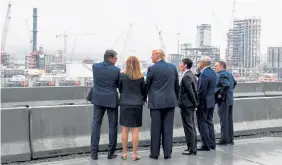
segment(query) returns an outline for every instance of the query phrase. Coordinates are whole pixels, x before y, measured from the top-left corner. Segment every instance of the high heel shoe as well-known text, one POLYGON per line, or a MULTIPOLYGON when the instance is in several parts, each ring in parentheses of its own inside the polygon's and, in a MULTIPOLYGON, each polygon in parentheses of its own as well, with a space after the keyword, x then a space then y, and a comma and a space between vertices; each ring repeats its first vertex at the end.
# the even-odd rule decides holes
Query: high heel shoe
POLYGON ((132 156, 132 160, 135 161, 140 160, 142 158, 136 154, 133 154, 132 156))
POLYGON ((127 160, 127 154, 122 154, 121 159, 123 160, 127 160))

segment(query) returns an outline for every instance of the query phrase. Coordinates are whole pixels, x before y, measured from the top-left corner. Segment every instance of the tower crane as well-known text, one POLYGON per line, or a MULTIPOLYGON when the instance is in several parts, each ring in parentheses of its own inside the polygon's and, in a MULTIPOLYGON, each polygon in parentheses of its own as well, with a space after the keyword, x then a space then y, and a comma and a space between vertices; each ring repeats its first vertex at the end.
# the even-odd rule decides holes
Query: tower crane
POLYGON ((32 37, 29 26, 27 19, 24 21, 26 21, 26 25, 28 33, 29 42, 30 46, 30 51, 32 51, 32 41, 33 43, 32 37))
POLYGON ((11 11, 11 3, 9 3, 8 6, 8 8, 4 24, 3 33, 1 44, 1 63, 2 61, 3 56, 2 58, 2 56, 6 54, 5 51, 6 42, 7 38, 9 23, 11 16, 10 17, 11 11))
POLYGON ((65 32, 62 34, 56 35, 56 38, 60 37, 64 37, 64 47, 65 61, 66 64, 67 47, 67 38, 70 36, 76 37, 80 36, 95 35, 97 34, 95 33, 90 33, 76 34, 66 34, 66 32, 65 32))
POLYGON ((125 54, 126 49, 128 44, 129 38, 132 38, 132 24, 130 24, 129 27, 129 29, 126 35, 126 37, 124 43, 123 48, 121 52, 122 58, 123 58, 122 61, 125 60, 126 55, 125 54))
POLYGON ((164 52, 166 53, 165 45, 163 41, 162 31, 159 30, 158 26, 156 26, 157 31, 159 36, 159 39, 161 43, 161 46, 164 52))
MULTIPOLYGON (((227 33, 226 33, 224 28, 223 27, 221 23, 214 12, 212 12, 212 14, 215 19, 217 23, 224 32, 224 36, 223 37, 227 44, 226 47, 228 46, 228 39, 225 37, 228 37, 229 30, 233 27, 234 17, 236 10, 236 0, 233 0, 231 15, 230 20, 230 24, 229 22, 227 33)), ((232 62, 230 67, 232 72, 233 74, 233 67, 232 62)), ((227 57, 228 56, 228 52, 226 52, 226 59, 226 60, 230 57, 227 57)))

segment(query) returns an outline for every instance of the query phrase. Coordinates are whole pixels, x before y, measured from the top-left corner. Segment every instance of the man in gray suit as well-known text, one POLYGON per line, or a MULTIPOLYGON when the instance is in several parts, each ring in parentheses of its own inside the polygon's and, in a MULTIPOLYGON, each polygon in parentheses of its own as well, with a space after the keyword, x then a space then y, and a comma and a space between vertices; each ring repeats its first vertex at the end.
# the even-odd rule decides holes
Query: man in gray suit
POLYGON ((163 50, 154 50, 152 54, 152 63, 156 63, 148 68, 146 83, 146 90, 148 93, 148 107, 150 108, 151 122, 151 153, 149 157, 153 159, 158 159, 160 151, 161 137, 164 153, 164 159, 170 159, 172 154, 173 132, 174 110, 177 105, 179 86, 178 74, 177 71, 176 66, 173 65, 164 61, 165 57, 163 50))
POLYGON ((115 151, 117 142, 117 132, 118 110, 118 95, 117 91, 119 79, 120 72, 119 68, 115 66, 117 59, 117 53, 113 50, 107 50, 104 55, 104 61, 100 63, 93 64, 92 68, 93 72, 93 79, 94 83, 90 99, 92 104, 94 104, 93 122, 92 126, 91 143, 91 147, 92 151, 91 156, 92 159, 97 160, 98 158, 99 145, 100 135, 100 131, 103 118, 105 111, 107 111, 109 126, 109 136, 108 155, 107 159, 112 159, 116 157, 115 151))
POLYGON ((197 145, 196 130, 194 120, 194 116, 195 110, 198 105, 197 88, 197 80, 196 76, 192 73, 191 68, 193 64, 192 60, 188 58, 184 58, 180 64, 179 68, 183 73, 183 75, 180 84, 180 88, 178 104, 180 109, 181 109, 181 114, 184 131, 186 140, 187 148, 188 146, 187 152, 183 152, 182 154, 185 155, 189 155, 193 154, 196 155, 197 151, 197 145))

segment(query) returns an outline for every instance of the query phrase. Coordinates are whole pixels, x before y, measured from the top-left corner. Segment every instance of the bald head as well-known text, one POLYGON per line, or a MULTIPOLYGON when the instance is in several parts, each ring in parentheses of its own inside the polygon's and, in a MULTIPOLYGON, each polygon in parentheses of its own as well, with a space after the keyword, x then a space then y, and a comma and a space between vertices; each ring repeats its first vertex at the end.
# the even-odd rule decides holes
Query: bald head
POLYGON ((204 67, 212 65, 211 64, 211 58, 208 56, 203 56, 200 60, 200 61, 204 66, 204 67))

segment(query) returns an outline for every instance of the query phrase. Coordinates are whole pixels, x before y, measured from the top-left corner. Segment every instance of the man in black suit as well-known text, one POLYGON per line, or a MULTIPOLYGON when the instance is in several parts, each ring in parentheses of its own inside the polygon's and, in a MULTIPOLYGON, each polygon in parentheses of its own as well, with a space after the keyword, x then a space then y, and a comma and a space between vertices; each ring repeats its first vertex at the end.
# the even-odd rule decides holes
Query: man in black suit
POLYGON ((108 155, 107 159, 112 159, 116 157, 115 151, 117 142, 117 132, 118 110, 118 95, 117 91, 119 79, 120 72, 119 68, 115 66, 117 59, 117 53, 113 50, 107 50, 104 55, 104 61, 100 63, 93 64, 92 68, 93 72, 93 78, 94 84, 92 90, 91 104, 94 104, 93 122, 92 126, 91 143, 91 147, 92 151, 91 156, 92 159, 97 160, 98 158, 99 145, 100 135, 100 131, 103 118, 105 111, 107 111, 109 127, 109 136, 108 155))
POLYGON ((180 88, 178 104, 180 109, 181 109, 181 114, 183 125, 186 140, 187 148, 188 146, 187 152, 183 152, 182 154, 185 155, 189 155, 193 154, 196 155, 197 149, 197 145, 196 132, 194 120, 194 112, 198 105, 197 90, 197 80, 196 76, 192 73, 191 68, 193 64, 192 60, 188 58, 184 58, 180 64, 179 68, 183 73, 182 78, 180 84, 180 88))
POLYGON ((151 122, 151 143, 150 152, 151 150, 150 158, 157 159, 159 155, 160 151, 160 143, 161 137, 164 153, 164 159, 171 159, 173 140, 173 130, 174 114, 174 110, 177 105, 179 86, 178 73, 175 65, 165 62, 165 56, 163 50, 154 50, 152 53, 152 62, 156 64, 149 67, 147 72, 146 85, 146 90, 148 93, 148 107, 150 108, 151 122))
POLYGON ((205 56, 201 58, 199 65, 200 73, 199 72, 198 89, 199 105, 196 114, 197 116, 198 126, 201 137, 202 142, 202 146, 197 150, 202 151, 210 151, 210 149, 215 149, 216 146, 215 141, 215 136, 213 120, 213 116, 215 104, 215 93, 214 93, 216 85, 217 76, 215 72, 210 66, 211 62, 211 58, 207 56, 205 56))
POLYGON ((218 76, 215 93, 218 107, 218 114, 220 119, 221 131, 221 137, 218 143, 216 144, 221 145, 234 144, 233 139, 234 134, 233 127, 233 91, 237 83, 233 76, 233 75, 226 71, 226 63, 223 61, 217 61, 215 65, 215 71, 217 72, 218 76))

